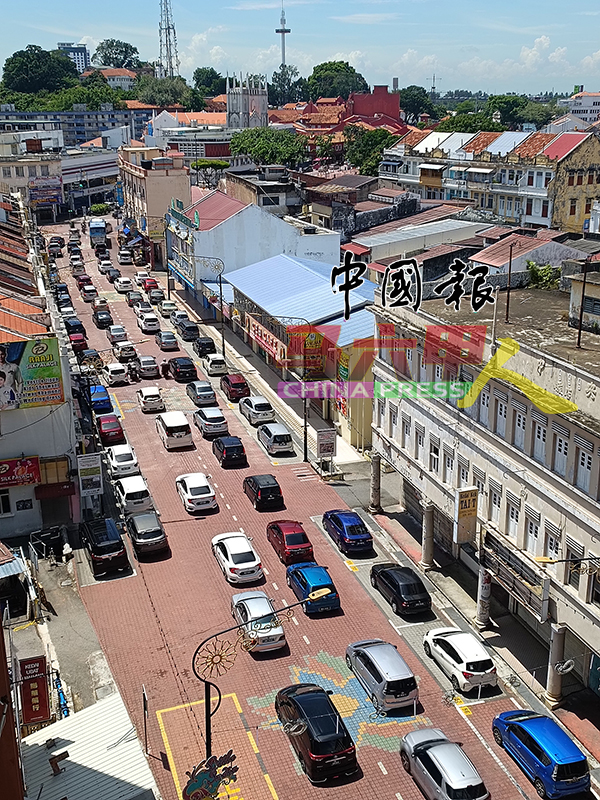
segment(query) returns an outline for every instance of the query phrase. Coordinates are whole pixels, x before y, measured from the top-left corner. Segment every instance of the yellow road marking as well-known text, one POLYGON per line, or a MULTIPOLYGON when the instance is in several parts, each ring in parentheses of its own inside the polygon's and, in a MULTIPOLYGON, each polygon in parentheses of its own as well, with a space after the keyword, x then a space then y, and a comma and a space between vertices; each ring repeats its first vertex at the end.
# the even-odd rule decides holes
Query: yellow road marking
POLYGON ((242 708, 240 703, 239 702, 235 693, 231 693, 230 695, 225 695, 225 697, 230 697, 232 698, 235 705, 236 709, 239 714, 242 714, 242 708))
POLYGON ((124 415, 121 406, 117 397, 113 392, 113 397, 116 404, 118 408, 119 412, 121 418, 124 419, 124 415))
POLYGON ((250 743, 255 754, 259 754, 259 751, 253 736, 251 732, 247 730, 247 734, 250 741, 250 743))
MULTIPOLYGON (((182 794, 181 788, 175 767, 175 763, 162 718, 162 712, 160 710, 156 712, 160 729, 168 760, 178 796, 182 794)), ((184 706, 180 706, 182 709, 184 706)))
POLYGON ((270 777, 268 774, 264 773, 264 777, 269 789, 271 794, 273 798, 273 800, 279 800, 278 795, 274 787, 270 777))

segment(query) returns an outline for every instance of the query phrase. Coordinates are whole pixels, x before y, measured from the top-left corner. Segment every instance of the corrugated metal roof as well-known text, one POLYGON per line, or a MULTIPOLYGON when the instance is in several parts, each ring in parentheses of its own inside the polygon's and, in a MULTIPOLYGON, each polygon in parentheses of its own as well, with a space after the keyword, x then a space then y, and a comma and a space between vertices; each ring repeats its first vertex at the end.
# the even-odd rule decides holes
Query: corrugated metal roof
MULTIPOLYGON (((408 241, 417 237, 425 236, 464 229, 469 229, 470 235, 473 223, 460 220, 446 219, 422 225, 409 226, 399 229, 373 235, 361 235, 354 238, 354 241, 366 247, 373 248, 374 246, 393 242, 408 241)), ((481 227, 486 227, 483 223, 481 227)))
POLYGON ((21 559, 17 555, 10 561, 8 561, 0 565, 0 579, 15 575, 21 574, 25 572, 25 568, 21 559))
POLYGON ((461 147, 463 151, 476 154, 481 152, 490 146, 502 134, 498 132, 480 132, 474 137, 461 147))
POLYGON ((373 235, 410 226, 432 222, 450 217, 462 210, 461 207, 444 204, 432 207, 413 215, 372 227, 364 231, 362 235, 373 235))
MULTIPOLYGON (((225 280, 222 280, 222 293, 224 302, 229 303, 233 303, 234 299, 234 293, 233 286, 225 280)), ((201 283, 216 295, 219 295, 220 289, 218 281, 203 280, 201 283)))
POLYGON ((529 132, 507 131, 502 133, 487 146, 484 149, 492 154, 505 155, 514 149, 518 145, 531 135, 529 132))
MULTIPOLYGON (((344 310, 344 294, 338 292, 334 293, 331 286, 331 265, 306 259, 301 259, 282 254, 228 273, 228 281, 236 288, 268 313, 274 316, 296 317, 305 319, 313 325, 341 315, 344 310)), ((350 309, 359 309, 372 302, 376 285, 366 279, 360 288, 350 292, 350 309)))
POLYGON ((513 260, 522 255, 543 246, 546 242, 533 237, 513 234, 486 248, 473 257, 473 261, 495 267, 500 267, 509 262, 510 254, 510 247, 512 246, 512 252, 513 260))
POLYGON ((438 148, 442 143, 452 135, 451 132, 439 132, 433 131, 425 138, 417 144, 412 147, 415 152, 422 153, 438 148))
POLYGON ((228 196, 222 192, 217 190, 204 197, 183 212, 193 223, 195 220, 195 212, 198 211, 199 221, 199 230, 205 231, 210 230, 242 210, 248 205, 238 200, 228 196))
POLYGON ((557 135, 553 133, 543 133, 538 131, 530 135, 529 138, 514 148, 513 153, 521 157, 532 157, 540 153, 555 139, 557 135))
POLYGON ((352 242, 347 244, 341 245, 341 250, 348 251, 353 253, 357 255, 363 255, 369 253, 369 248, 363 246, 352 242))
POLYGON ((393 145, 392 149, 396 148, 400 145, 404 145, 407 147, 413 147, 428 136, 432 132, 429 130, 410 130, 399 142, 393 145))
POLYGON ((565 132, 558 135, 549 145, 544 148, 543 153, 550 159, 555 159, 560 160, 565 157, 587 138, 592 134, 578 132, 565 132))
POLYGON ((317 326, 317 330, 324 334, 326 338, 332 335, 331 327, 340 325, 340 334, 336 341, 332 343, 340 347, 344 347, 351 344, 357 339, 362 339, 374 336, 375 332, 375 319, 373 314, 365 308, 352 313, 348 321, 344 320, 343 316, 332 319, 322 326, 317 326))
POLYGON ((442 150, 452 156, 457 151, 461 149, 470 141, 475 138, 476 134, 471 133, 453 132, 448 138, 444 140, 441 146, 442 150))
POLYGON ((22 756, 29 798, 38 797, 43 785, 42 800, 60 800, 65 797, 71 800, 150 800, 160 796, 155 782, 120 694, 116 693, 80 711, 24 738, 22 742, 22 756), (65 770, 54 777, 48 758, 65 751, 70 755, 58 765, 65 770), (55 739, 55 746, 48 750, 45 744, 48 739, 55 739))

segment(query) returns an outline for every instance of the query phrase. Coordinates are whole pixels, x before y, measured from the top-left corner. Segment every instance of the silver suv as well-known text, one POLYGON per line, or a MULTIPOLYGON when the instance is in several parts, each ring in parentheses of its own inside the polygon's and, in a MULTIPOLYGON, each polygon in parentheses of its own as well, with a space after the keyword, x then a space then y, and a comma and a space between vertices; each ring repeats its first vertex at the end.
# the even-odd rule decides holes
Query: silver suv
POLYGON ((371 639, 350 644, 346 651, 346 664, 355 675, 369 696, 376 711, 386 711, 416 704, 418 700, 418 689, 415 677, 407 664, 397 650, 395 646, 380 639, 371 639))
POLYGON ((258 440, 265 448, 270 455, 281 452, 294 452, 294 447, 291 434, 284 424, 277 423, 262 424, 258 429, 257 436, 258 440))
POLYGON ((194 423, 205 438, 209 436, 221 436, 228 435, 228 423, 221 410, 216 407, 202 408, 195 412, 193 416, 194 423))
POLYGON ((459 744, 448 740, 441 730, 432 728, 418 730, 404 736, 401 741, 400 754, 403 767, 413 778, 428 800, 454 800, 459 797, 471 800, 487 800, 490 796, 478 772, 459 744))

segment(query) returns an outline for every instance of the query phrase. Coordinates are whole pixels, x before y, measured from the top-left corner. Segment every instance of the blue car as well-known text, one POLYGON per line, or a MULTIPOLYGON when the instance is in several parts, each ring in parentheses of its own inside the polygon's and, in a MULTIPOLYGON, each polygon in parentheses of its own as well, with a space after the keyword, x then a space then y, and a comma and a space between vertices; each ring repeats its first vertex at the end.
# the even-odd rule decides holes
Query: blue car
POLYGON ((533 783, 538 795, 543 798, 560 798, 578 794, 588 791, 590 787, 589 765, 585 756, 556 722, 547 716, 528 710, 511 710, 500 714, 494 718, 492 725, 493 736, 498 745, 505 748, 533 783))
POLYGON ((342 553, 370 552, 373 548, 373 540, 371 535, 359 515, 355 512, 342 510, 333 510, 326 512, 323 516, 323 525, 325 530, 330 536, 342 553))
POLYGON ((90 398, 93 411, 97 413, 111 413, 113 410, 113 406, 106 388, 102 385, 92 385, 90 388, 90 398))
POLYGON ((286 582, 299 600, 305 600, 302 607, 305 614, 329 611, 339 609, 341 605, 338 593, 326 568, 318 565, 314 562, 302 562, 289 566, 286 571, 286 582), (309 594, 321 588, 330 588, 330 594, 316 600, 307 600, 309 594))

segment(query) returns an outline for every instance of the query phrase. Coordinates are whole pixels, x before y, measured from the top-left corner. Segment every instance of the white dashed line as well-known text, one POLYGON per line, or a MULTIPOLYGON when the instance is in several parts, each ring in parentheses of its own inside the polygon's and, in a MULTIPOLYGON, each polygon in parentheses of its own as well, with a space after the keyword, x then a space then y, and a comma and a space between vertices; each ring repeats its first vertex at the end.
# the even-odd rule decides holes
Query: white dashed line
POLYGON ((243 533, 244 533, 244 529, 242 528, 240 528, 240 532, 243 533))
POLYGON ((232 515, 234 521, 237 521, 237 517, 234 515, 232 515))
POLYGON ((310 644, 310 642, 307 636, 305 634, 303 637, 304 641, 305 639, 306 644, 310 644))
POLYGON ((220 495, 220 497, 224 499, 224 495, 223 493, 219 493, 220 495))
POLYGON ((227 509, 230 510, 230 506, 229 504, 225 504, 227 509))
POLYGON ((398 800, 403 800, 403 799, 400 793, 396 793, 395 796, 397 799, 398 800))
POLYGON ((273 582, 273 587, 277 592, 278 590, 278 586, 277 584, 273 582))
POLYGON ((294 616, 292 619, 293 623, 297 626, 299 625, 297 618, 294 616))
POLYGON ((264 567, 263 568, 263 572, 267 577, 270 574, 268 570, 264 567))
MULTIPOLYGON (((218 488, 218 484, 214 483, 213 486, 214 484, 214 488, 218 488)), ((203 466, 205 466, 204 464, 203 466)))
POLYGON ((387 775, 388 773, 382 762, 377 762, 380 769, 384 775, 387 775))

